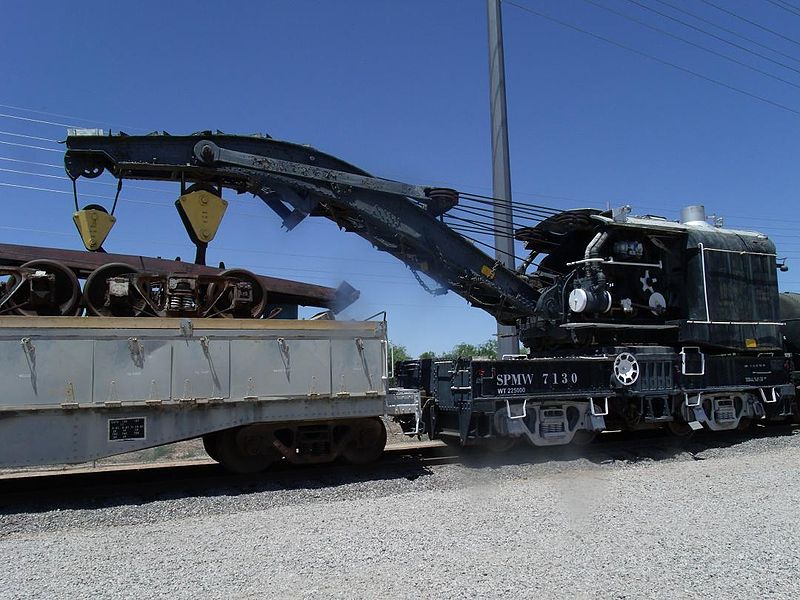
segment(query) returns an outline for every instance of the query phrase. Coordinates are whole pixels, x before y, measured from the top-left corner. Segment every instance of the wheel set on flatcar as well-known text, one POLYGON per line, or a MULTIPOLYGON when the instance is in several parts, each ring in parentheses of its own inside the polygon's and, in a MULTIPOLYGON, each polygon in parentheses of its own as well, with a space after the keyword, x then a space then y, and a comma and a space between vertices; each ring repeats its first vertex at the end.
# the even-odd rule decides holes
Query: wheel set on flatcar
POLYGON ((28 316, 77 316, 84 313, 88 316, 119 317, 185 317, 206 318, 213 317, 262 318, 267 307, 267 293, 257 276, 243 269, 228 269, 217 275, 199 275, 184 273, 161 273, 143 272, 127 263, 109 263, 96 269, 88 275, 82 288, 74 271, 56 260, 40 259, 27 262, 19 267, 0 267, 0 277, 5 276, 5 281, 0 281, 0 315, 9 314, 28 316))

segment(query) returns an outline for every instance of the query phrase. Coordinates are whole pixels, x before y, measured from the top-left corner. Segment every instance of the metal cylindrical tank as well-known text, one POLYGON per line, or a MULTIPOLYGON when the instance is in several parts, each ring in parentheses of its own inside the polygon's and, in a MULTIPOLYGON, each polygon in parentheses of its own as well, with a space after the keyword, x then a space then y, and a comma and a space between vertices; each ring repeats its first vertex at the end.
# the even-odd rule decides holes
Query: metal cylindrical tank
POLYGON ((699 223, 705 223, 706 219, 705 208, 703 205, 692 205, 681 208, 681 223, 685 224, 692 223, 692 224, 699 223))

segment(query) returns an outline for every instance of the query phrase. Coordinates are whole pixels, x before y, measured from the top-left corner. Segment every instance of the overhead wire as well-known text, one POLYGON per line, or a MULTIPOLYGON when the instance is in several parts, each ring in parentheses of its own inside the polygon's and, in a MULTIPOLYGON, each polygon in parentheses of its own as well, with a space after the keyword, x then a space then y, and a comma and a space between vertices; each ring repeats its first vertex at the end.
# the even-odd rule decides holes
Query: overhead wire
MULTIPOLYGON (((63 165, 54 164, 0 156, 0 160, 22 164, 26 164, 57 169, 63 169, 63 165)), ((795 220, 783 218, 773 218, 761 216, 755 219, 756 222, 761 221, 788 223, 794 222, 800 223, 800 220, 795 220)), ((157 193, 164 193, 160 189, 128 184, 125 188, 157 193)), ((739 219, 746 220, 748 225, 752 224, 754 220, 751 216, 747 216, 732 214, 727 214, 725 218, 733 220, 739 219)), ((603 203, 597 200, 579 199, 573 197, 569 198, 575 202, 601 205, 603 203)), ((23 186, 28 189, 38 189, 42 191, 51 191, 57 193, 70 193, 63 190, 54 190, 50 188, 41 188, 37 186, 23 186)), ((492 209, 479 206, 468 206, 470 210, 482 211, 489 214, 492 209)), ((95 184, 102 184, 108 186, 113 186, 117 184, 101 182, 94 180, 87 180, 86 183, 95 184)), ((251 200, 235 198, 231 200, 238 200, 243 204, 247 204, 251 200)), ((644 205, 634 204, 640 209, 657 208, 644 205)), ((26 173, 21 173, 36 176, 45 175, 40 173, 26 173)), ((515 203, 515 207, 527 206, 523 203, 515 203)), ((101 196, 94 196, 104 199, 112 199, 111 197, 101 196)), ((491 202, 487 201, 483 203, 487 207, 491 206, 491 202)), ((557 209, 549 209, 555 214, 561 211, 557 209)), ((477 195, 482 199, 492 197, 481 195, 477 195)), ((558 196, 563 199, 567 196, 558 196)), ((458 210, 463 208, 460 204, 458 210)))
MULTIPOLYGON (((789 70, 800 74, 800 69, 791 66, 748 48, 683 20, 658 10, 637 0, 628 0, 626 1, 648 11, 670 20, 678 23, 686 27, 736 48, 789 70)), ((677 36, 664 32, 685 42, 698 47, 753 70, 794 86, 800 87, 779 77, 751 66, 747 64, 684 39, 677 36)), ((583 0, 588 2, 591 0, 583 0)))
POLYGON ((733 17, 774 35, 796 45, 800 46, 800 41, 796 40, 777 31, 767 27, 751 19, 742 16, 737 13, 719 5, 709 0, 699 0, 702 2, 712 7, 733 17))
POLYGON ((787 2, 779 2, 775 0, 765 0, 769 3, 795 16, 800 16, 800 11, 795 7, 794 7, 787 2))
POLYGON ((49 163, 44 163, 33 161, 31 161, 9 157, 0 156, 0 160, 17 163, 26 164, 45 167, 54 168, 62 170, 64 169, 64 164, 56 165, 49 163))
POLYGON ((685 15, 732 35, 749 43, 799 63, 800 58, 784 52, 772 46, 767 45, 753 38, 744 35, 736 31, 721 25, 713 21, 695 13, 688 11, 683 8, 665 0, 654 0, 657 2, 685 15))
MULTIPOLYGON (((606 6, 594 0, 583 0, 584 2, 646 28, 696 48, 762 75, 799 89, 800 85, 784 78, 764 70, 700 44, 629 15, 606 6)), ((701 30, 680 20, 655 10, 635 0, 626 0, 629 2, 678 22, 699 31, 701 30)), ((748 50, 748 51, 800 74, 800 70, 748 50)), ((710 33, 704 32, 708 35, 743 49, 743 47, 710 33)))
POLYGON ((18 137, 22 138, 49 142, 58 143, 58 140, 36 136, 5 131, 0 131, 0 134, 8 136, 18 137))
MULTIPOLYGON (((214 244, 212 249, 230 252, 237 252, 247 254, 258 254, 305 258, 337 260, 345 262, 352 262, 350 258, 280 252, 253 249, 237 248, 214 244)), ((56 235, 75 238, 75 234, 61 231, 44 230, 40 228, 31 228, 0 225, 0 230, 16 231, 30 233, 39 233, 47 235, 56 235)), ((189 245, 166 240, 151 239, 150 242, 162 245, 188 249, 189 245)), ((279 270, 294 270, 321 273, 328 273, 329 271, 314 270, 290 267, 282 268, 268 267, 279 270)), ((360 273, 356 272, 351 275, 381 278, 391 278, 391 276, 375 273, 360 273)), ((117 236, 116 240, 137 242, 141 238, 126 236, 117 236)), ((394 261, 379 260, 372 259, 363 262, 369 262, 383 264, 400 264, 394 261)))
MULTIPOLYGON (((0 182, 0 186, 5 187, 47 192, 54 193, 64 194, 72 196, 73 195, 72 191, 63 190, 18 184, 7 182, 0 182)), ((124 201, 131 203, 165 207, 169 207, 169 205, 162 203, 130 199, 125 197, 124 201)), ((113 200, 113 197, 94 194, 89 194, 83 193, 82 196, 108 200, 113 200)))
POLYGON ((19 143, 0 140, 0 144, 17 147, 39 150, 44 151, 53 152, 63 154, 63 150, 48 148, 39 146, 35 146, 27 144, 23 144, 19 143))
POLYGON ((12 119, 21 121, 56 126, 70 128, 74 127, 74 125, 66 123, 63 123, 33 118, 16 115, 5 113, 0 113, 0 118, 12 119))
MULTIPOLYGON (((55 175, 19 170, 4 168, 0 168, 0 172, 5 172, 22 175, 56 179, 71 181, 69 177, 65 175, 55 175)), ((126 189, 134 189, 144 191, 159 193, 163 193, 164 190, 142 186, 126 184, 126 189)), ((98 181, 94 179, 89 179, 85 182, 94 185, 100 185, 114 187, 118 187, 118 183, 113 183, 102 181, 98 181)), ((43 166, 54 167, 56 166, 43 163, 37 163, 43 166)), ((0 160, 14 160, 1 157, 0 160)), ((58 168, 64 169, 63 165, 58 168)), ((28 162, 26 161, 18 161, 21 162, 28 162)))
POLYGON ((800 117, 800 110, 725 82, 703 74, 687 67, 660 58, 622 43, 557 18, 535 10, 511 0, 504 0, 504 3, 544 19, 619 48, 701 79, 744 96, 748 97, 796 115, 800 117))
MULTIPOLYGON (((102 124, 106 123, 105 121, 96 119, 91 119, 58 113, 6 104, 0 104, 0 108, 4 108, 7 109, 51 116, 94 124, 102 124)), ((146 129, 117 124, 115 126, 135 131, 148 131, 146 129)), ((77 125, 69 125, 69 127, 77 127, 77 125)))
MULTIPOLYGON (((488 214, 493 212, 494 203, 510 205, 517 211, 524 211, 517 216, 517 219, 538 220, 544 217, 559 213, 560 209, 533 203, 515 201, 511 202, 486 195, 467 192, 461 192, 461 201, 476 203, 480 206, 467 206, 470 210, 481 211, 488 214), (534 214, 536 217, 529 217, 524 214, 534 214)), ((1 182, 0 186, 62 194, 69 194, 69 191, 5 182, 1 182)), ((466 221, 468 226, 477 228, 469 232, 484 235, 493 235, 496 231, 493 225, 486 222, 475 222, 471 224, 466 221)), ((30 161, 8 157, 0 157, 0 160, 4 160, 50 168, 63 168, 59 165, 30 161)), ((63 177, 5 169, 3 171, 29 176, 43 176, 52 178, 69 179, 63 177)), ((168 207, 172 205, 126 198, 128 202, 168 207)), ((42 148, 9 142, 4 142, 8 145, 59 152, 64 151, 47 148, 42 148)), ((586 201, 564 196, 547 196, 543 194, 535 194, 542 197, 548 197, 586 203, 586 201)), ((128 187, 154 192, 162 192, 162 190, 137 186, 128 187)), ((111 200, 111 196, 104 196, 93 194, 84 194, 85 196, 111 200)), ((114 184, 90 180, 89 182, 110 186, 114 184)), ((455 211, 465 211, 465 206, 457 206, 455 211)), ((242 214, 242 216, 265 217, 264 215, 242 214)), ((58 142, 50 138, 43 138, 41 141, 58 142)), ((786 219, 770 219, 772 220, 786 222, 786 219)), ((480 242, 484 246, 494 248, 493 246, 480 242)), ((501 219, 501 224, 508 223, 501 219)), ((792 239, 795 236, 785 236, 792 239)), ((729 217, 736 218, 735 214, 729 217)), ((763 220, 771 220, 765 217, 763 220)), ((507 235, 506 231, 501 234, 507 235)))

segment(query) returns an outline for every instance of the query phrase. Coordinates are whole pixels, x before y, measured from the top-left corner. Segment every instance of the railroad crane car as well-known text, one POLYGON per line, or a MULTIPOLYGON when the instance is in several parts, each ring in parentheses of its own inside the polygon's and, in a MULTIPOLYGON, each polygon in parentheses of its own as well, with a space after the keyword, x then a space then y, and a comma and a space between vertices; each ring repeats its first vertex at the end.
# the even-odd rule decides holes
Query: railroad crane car
POLYGON ((66 170, 73 180, 109 172, 121 182, 130 178, 175 181, 183 194, 203 193, 207 199, 220 198, 222 188, 252 194, 278 214, 289 231, 308 216, 323 216, 404 262, 415 274, 422 272, 444 290, 451 290, 504 324, 515 326, 528 354, 491 360, 466 357, 451 361, 412 361, 399 366, 399 380, 405 388, 422 392, 416 410, 398 418, 410 433, 421 432, 460 445, 486 445, 503 449, 522 439, 539 446, 586 442, 602 430, 663 427, 681 436, 699 428, 714 430, 744 429, 758 420, 788 420, 796 411, 792 358, 784 347, 784 328, 779 309, 776 250, 768 237, 757 232, 733 230, 709 223, 701 206, 686 207, 677 223, 658 216, 635 216, 628 206, 613 210, 578 209, 559 212, 515 233, 530 253, 519 270, 508 269, 446 223, 464 196, 454 189, 415 185, 378 178, 340 159, 306 146, 259 136, 238 136, 209 131, 181 137, 158 133, 142 136, 74 131, 67 137, 66 170))

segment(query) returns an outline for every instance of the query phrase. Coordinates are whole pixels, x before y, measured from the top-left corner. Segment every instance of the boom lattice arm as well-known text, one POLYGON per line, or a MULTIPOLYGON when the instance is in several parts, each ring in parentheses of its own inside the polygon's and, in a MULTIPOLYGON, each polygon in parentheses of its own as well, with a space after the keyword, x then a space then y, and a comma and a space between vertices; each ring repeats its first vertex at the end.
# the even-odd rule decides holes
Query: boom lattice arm
POLYGON ((437 218, 458 202, 456 191, 421 187, 374 177, 347 162, 309 147, 258 136, 240 136, 206 132, 189 136, 158 134, 144 136, 110 135, 68 135, 65 167, 70 177, 98 177, 105 169, 120 179, 151 179, 210 184, 255 194, 279 215, 288 229, 292 229, 308 215, 324 216, 371 242, 374 246, 395 256, 415 271, 422 271, 441 285, 488 312, 500 321, 511 324, 534 311, 539 292, 515 273, 507 269, 437 218))

